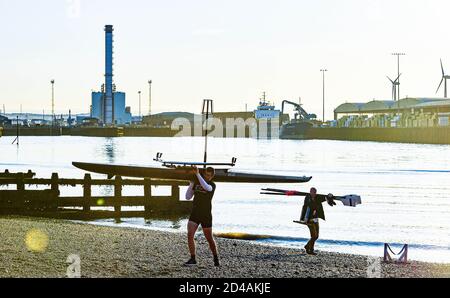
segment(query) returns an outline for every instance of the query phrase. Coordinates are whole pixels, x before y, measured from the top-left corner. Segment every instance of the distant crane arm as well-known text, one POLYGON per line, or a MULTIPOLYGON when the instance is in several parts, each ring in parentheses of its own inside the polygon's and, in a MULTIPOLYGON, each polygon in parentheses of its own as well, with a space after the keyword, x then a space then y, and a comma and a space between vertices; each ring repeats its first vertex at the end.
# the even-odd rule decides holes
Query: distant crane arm
POLYGON ((300 104, 291 101, 285 100, 282 103, 282 114, 284 114, 284 110, 285 104, 289 104, 294 106, 296 111, 298 112, 299 116, 303 119, 309 120, 317 118, 315 114, 310 114, 305 111, 300 104))

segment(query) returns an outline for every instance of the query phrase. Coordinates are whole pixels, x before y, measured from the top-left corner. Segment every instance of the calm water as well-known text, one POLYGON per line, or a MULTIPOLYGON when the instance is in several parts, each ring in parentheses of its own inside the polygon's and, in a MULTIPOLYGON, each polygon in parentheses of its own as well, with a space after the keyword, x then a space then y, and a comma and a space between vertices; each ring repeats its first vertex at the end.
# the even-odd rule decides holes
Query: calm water
MULTIPOLYGON (((358 193, 363 199, 363 205, 356 208, 343 207, 340 203, 334 207, 325 206, 327 221, 321 223, 321 240, 318 244, 318 249, 381 256, 383 252, 383 242, 393 243, 396 248, 405 242, 411 245, 409 256, 412 259, 450 263, 450 146, 381 143, 367 142, 265 140, 246 139, 209 139, 209 160, 228 162, 233 157, 238 157, 238 164, 235 170, 254 170, 260 172, 276 172, 292 175, 312 175, 314 179, 310 183, 299 185, 253 185, 219 184, 214 200, 213 214, 216 231, 272 235, 277 236, 265 242, 275 245, 303 247, 308 234, 307 229, 291 222, 299 217, 302 201, 298 198, 272 197, 259 195, 260 188, 268 186, 306 190, 315 185, 321 193, 333 193, 339 195, 358 193)), ((32 169, 40 177, 50 177, 52 172, 58 172, 60 177, 83 178, 83 172, 71 166, 71 161, 84 161, 128 164, 155 165, 152 160, 157 152, 164 152, 163 158, 171 160, 202 160, 203 140, 198 138, 92 138, 64 137, 22 137, 20 147, 11 144, 13 137, 0 137, 0 170, 21 171, 32 169)), ((154 229, 177 230, 184 229, 186 221, 173 222, 158 221, 146 222, 142 219, 127 219, 120 225, 154 229)), ((142 189, 127 188, 125 194, 142 194, 142 189)), ((83 190, 67 188, 64 193, 81 194, 83 190)), ((111 189, 97 189, 103 195, 110 194, 111 189)), ((104 221, 99 224, 115 224, 111 221, 104 221)), ((168 190, 160 188, 161 193, 168 190)))

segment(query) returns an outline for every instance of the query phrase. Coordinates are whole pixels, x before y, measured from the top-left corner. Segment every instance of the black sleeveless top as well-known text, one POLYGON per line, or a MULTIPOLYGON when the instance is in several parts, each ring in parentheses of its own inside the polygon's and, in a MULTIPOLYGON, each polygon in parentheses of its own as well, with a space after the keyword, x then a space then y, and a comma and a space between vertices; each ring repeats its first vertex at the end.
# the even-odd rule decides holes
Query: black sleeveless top
POLYGON ((194 183, 194 196, 192 214, 193 216, 206 217, 212 217, 211 213, 212 209, 212 200, 215 192, 216 186, 214 182, 210 181, 211 182, 206 182, 214 189, 210 192, 208 192, 202 188, 202 186, 198 183, 194 183))

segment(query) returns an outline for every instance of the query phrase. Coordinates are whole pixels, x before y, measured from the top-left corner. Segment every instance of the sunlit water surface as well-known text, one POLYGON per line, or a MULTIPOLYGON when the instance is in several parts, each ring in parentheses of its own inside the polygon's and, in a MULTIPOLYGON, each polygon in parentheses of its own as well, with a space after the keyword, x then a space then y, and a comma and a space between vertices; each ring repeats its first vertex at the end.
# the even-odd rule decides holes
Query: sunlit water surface
MULTIPOLYGON (((321 238, 317 245, 320 250, 334 251, 379 256, 383 255, 383 243, 390 243, 399 251, 401 244, 410 244, 409 259, 450 263, 450 146, 316 140, 300 141, 278 140, 230 139, 210 138, 209 143, 209 161, 229 161, 234 157, 239 158, 235 171, 252 171, 293 175, 313 175, 312 182, 300 185, 262 185, 218 184, 213 206, 214 227, 217 232, 237 232, 275 236, 264 243, 302 248, 308 236, 307 228, 291 222, 299 218, 302 202, 302 198, 264 196, 259 194, 261 187, 272 187, 305 190, 314 185, 321 193, 333 193, 337 195, 356 194, 361 195, 364 203, 356 208, 344 207, 341 203, 334 207, 325 206, 327 221, 321 223, 321 238)), ((157 152, 164 152, 164 158, 171 160, 203 160, 203 140, 199 138, 96 138, 63 136, 59 137, 21 137, 19 147, 11 144, 14 138, 0 137, 0 170, 21 171, 32 169, 40 177, 50 177, 52 172, 58 172, 62 178, 82 178, 85 174, 71 165, 71 161, 148 165, 156 165, 153 159, 157 152)), ((147 221, 143 219, 124 219, 120 224, 112 220, 98 221, 97 224, 117 225, 176 231, 185 229, 186 219, 175 221, 147 221)), ((126 195, 142 195, 142 189, 130 187, 123 189, 126 195)), ((83 194, 81 189, 66 188, 62 190, 64 195, 83 194)), ((112 194, 112 188, 99 188, 93 194, 108 195, 112 194)), ((168 189, 160 188, 156 192, 166 193, 168 189)))

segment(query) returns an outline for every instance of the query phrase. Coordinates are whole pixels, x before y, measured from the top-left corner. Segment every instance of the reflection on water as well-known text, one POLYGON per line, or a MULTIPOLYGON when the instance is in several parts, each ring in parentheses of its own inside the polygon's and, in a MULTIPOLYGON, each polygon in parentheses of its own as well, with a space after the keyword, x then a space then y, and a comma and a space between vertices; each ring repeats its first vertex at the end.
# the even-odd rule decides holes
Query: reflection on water
MULTIPOLYGON (((366 243, 407 243, 413 246, 408 256, 413 259, 450 262, 450 223, 448 219, 450 211, 450 146, 438 145, 403 144, 314 140, 304 141, 276 140, 230 139, 210 138, 208 158, 212 161, 228 161, 234 156, 239 159, 235 171, 244 170, 292 175, 313 175, 312 181, 302 185, 281 185, 218 184, 213 203, 214 224, 216 232, 235 232, 270 235, 303 239, 308 237, 308 230, 292 223, 299 215, 302 202, 301 198, 261 196, 259 190, 265 187, 306 190, 314 186, 322 193, 333 193, 337 195, 355 194, 362 195, 363 205, 353 209, 340 205, 333 207, 325 206, 327 221, 321 223, 321 240, 319 249, 344 252, 356 252, 381 256, 383 252, 379 247, 366 243)), ((20 147, 11 144, 12 137, 0 137, 0 170, 23 171, 30 169, 37 173, 37 177, 50 177, 52 172, 58 172, 60 177, 82 178, 85 174, 71 165, 72 161, 149 165, 157 165, 152 159, 157 152, 163 152, 166 159, 198 161, 203 159, 203 138, 94 138, 61 136, 63 137, 22 137, 20 147)), ((165 220, 124 219, 120 225, 185 231, 186 219, 165 220)), ((275 244, 302 247, 302 241, 291 241, 281 238, 275 244)), ((141 195, 143 190, 129 189, 127 195, 141 195)), ((101 191, 104 195, 111 195, 113 188, 106 188, 101 191)), ((106 177, 93 174, 93 179, 106 177)), ((67 188, 68 194, 75 191, 67 188)), ((114 224, 113 220, 104 224, 114 224)))
POLYGON ((103 148, 104 154, 109 164, 110 163, 114 163, 115 161, 115 138, 105 138, 105 144, 103 148))
MULTIPOLYGON (((104 138, 104 144, 100 145, 98 149, 102 154, 101 158, 105 160, 110 164, 114 164, 116 160, 115 161, 116 153, 116 149, 115 138, 104 138)), ((112 196, 114 193, 114 187, 110 185, 102 185, 104 186, 100 186, 100 195, 103 196, 112 196)), ((121 223, 121 219, 116 219, 116 223, 121 223)))

